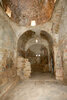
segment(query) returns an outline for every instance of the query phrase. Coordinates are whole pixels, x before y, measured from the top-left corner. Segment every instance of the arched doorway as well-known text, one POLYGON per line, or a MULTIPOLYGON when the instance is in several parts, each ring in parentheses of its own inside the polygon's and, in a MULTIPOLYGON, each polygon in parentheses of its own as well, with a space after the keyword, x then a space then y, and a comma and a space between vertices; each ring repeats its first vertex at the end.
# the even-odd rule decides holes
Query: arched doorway
POLYGON ((45 31, 43 32, 42 30, 41 33, 38 35, 36 35, 36 33, 30 30, 28 31, 27 31, 21 36, 20 37, 18 41, 18 56, 20 56, 25 59, 29 59, 27 60, 29 61, 31 66, 30 65, 31 69, 31 76, 32 74, 32 73, 37 72, 43 73, 47 73, 52 72, 50 73, 54 72, 54 66, 53 51, 53 41, 51 36, 50 36, 47 32, 45 36, 45 33, 44 35, 45 31))
POLYGON ((48 56, 48 51, 46 47, 43 46, 45 45, 39 44, 35 44, 28 48, 27 52, 26 50, 26 54, 25 57, 28 58, 31 64, 31 69, 32 73, 35 72, 49 72, 49 63, 48 58, 49 54, 48 56))

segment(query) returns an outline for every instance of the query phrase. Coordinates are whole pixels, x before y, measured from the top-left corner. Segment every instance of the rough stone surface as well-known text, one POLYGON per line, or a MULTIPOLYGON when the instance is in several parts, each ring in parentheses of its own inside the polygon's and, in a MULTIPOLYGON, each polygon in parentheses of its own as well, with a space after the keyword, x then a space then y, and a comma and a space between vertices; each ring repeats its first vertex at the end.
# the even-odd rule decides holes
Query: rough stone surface
POLYGON ((67 100, 67 86, 64 85, 59 83, 52 78, 50 74, 48 76, 45 74, 44 73, 44 78, 42 74, 37 75, 39 76, 32 78, 34 79, 27 80, 18 84, 17 86, 8 93, 7 91, 7 94, 0 100, 18 100, 20 97, 20 100, 32 100, 30 99, 35 100, 54 100, 52 99, 57 100, 67 100))
MULTIPOLYGON (((10 58, 12 58, 13 62, 15 60, 14 57, 15 51, 14 53, 15 47, 17 51, 18 41, 20 39, 21 35, 26 36, 24 35, 27 31, 31 30, 39 36, 42 31, 42 30, 46 32, 46 34, 48 34, 53 38, 51 39, 53 42, 53 51, 52 49, 53 53, 52 51, 54 58, 54 69, 56 74, 56 68, 59 67, 57 68, 63 67, 64 77, 66 80, 67 78, 67 27, 66 29, 67 23, 67 8, 66 4, 67 6, 67 2, 66 0, 62 1, 64 0, 59 0, 59 2, 58 0, 54 10, 53 15, 50 21, 44 24, 33 27, 26 27, 20 26, 13 22, 6 16, 4 11, 3 11, 1 7, 0 8, 0 67, 1 65, 0 70, 1 71, 3 70, 3 66, 6 67, 4 66, 8 67, 6 65, 7 57, 10 58), (14 41, 15 40, 17 41, 14 41)), ((29 40, 29 37, 28 40, 28 41, 26 41, 26 39, 22 39, 24 40, 27 42, 29 43, 31 42, 28 42, 29 40)), ((9 64, 9 63, 7 65, 11 66, 9 64)), ((28 34, 26 35, 28 36, 28 34)), ((25 43, 24 45, 26 45, 25 43)), ((61 73, 60 74, 61 76, 61 73)))
POLYGON ((0 7, 0 86, 4 86, 7 82, 8 84, 10 80, 14 80, 12 79, 16 77, 16 73, 15 62, 14 63, 15 59, 14 52, 16 48, 16 36, 13 30, 8 22, 5 18, 6 17, 2 15, 4 14, 1 9, 0 7))
POLYGON ((23 80, 24 79, 28 79, 30 77, 31 73, 31 65, 29 61, 27 60, 29 59, 25 59, 22 57, 18 57, 17 62, 17 75, 23 80))
POLYGON ((6 12, 7 11, 9 6, 11 13, 11 17, 13 20, 21 25, 26 26, 30 26, 32 20, 35 20, 36 22, 36 24, 40 24, 44 23, 50 19, 51 18, 54 7, 55 3, 54 5, 54 0, 46 0, 48 1, 44 0, 18 0, 20 1, 16 0, 12 1, 14 0, 2 0, 3 2, 3 6, 6 12))

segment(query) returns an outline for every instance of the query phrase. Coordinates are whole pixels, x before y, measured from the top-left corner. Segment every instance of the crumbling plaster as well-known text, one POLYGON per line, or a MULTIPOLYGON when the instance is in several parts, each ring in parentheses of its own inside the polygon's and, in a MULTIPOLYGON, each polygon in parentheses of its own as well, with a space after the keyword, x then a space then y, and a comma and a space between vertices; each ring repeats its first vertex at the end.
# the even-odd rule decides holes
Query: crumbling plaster
POLYGON ((20 25, 26 26, 30 26, 32 20, 36 20, 36 23, 37 25, 42 24, 46 22, 51 18, 53 11, 55 3, 54 0, 46 0, 48 1, 44 0, 18 0, 20 1, 16 0, 12 1, 14 0, 2 0, 3 5, 3 9, 4 7, 5 11, 8 11, 8 7, 10 10, 9 10, 11 13, 11 17, 10 18, 14 21, 20 25))
MULTIPOLYGON (((13 30, 9 23, 6 19, 4 15, 4 13, 1 9, 0 7, 0 86, 3 85, 4 85, 10 81, 10 80, 14 80, 13 79, 16 75, 15 61, 15 57, 16 45, 16 35, 13 30)), ((0 93, 2 92, 1 90, 0 93)))

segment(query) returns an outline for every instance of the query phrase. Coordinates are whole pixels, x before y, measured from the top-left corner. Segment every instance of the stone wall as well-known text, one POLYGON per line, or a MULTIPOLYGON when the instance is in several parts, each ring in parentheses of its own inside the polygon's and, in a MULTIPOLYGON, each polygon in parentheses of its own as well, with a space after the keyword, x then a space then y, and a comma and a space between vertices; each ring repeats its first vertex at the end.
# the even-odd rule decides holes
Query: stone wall
POLYGON ((10 25, 5 18, 5 15, 2 11, 0 7, 0 86, 5 84, 15 77, 16 75, 15 61, 14 63, 15 59, 16 45, 16 38, 15 34, 10 25))
POLYGON ((63 11, 60 24, 58 34, 59 32, 59 44, 61 55, 62 65, 64 73, 64 79, 67 80, 67 8, 66 4, 67 6, 67 1, 65 0, 63 1, 66 1, 62 4, 64 4, 63 7, 63 11))

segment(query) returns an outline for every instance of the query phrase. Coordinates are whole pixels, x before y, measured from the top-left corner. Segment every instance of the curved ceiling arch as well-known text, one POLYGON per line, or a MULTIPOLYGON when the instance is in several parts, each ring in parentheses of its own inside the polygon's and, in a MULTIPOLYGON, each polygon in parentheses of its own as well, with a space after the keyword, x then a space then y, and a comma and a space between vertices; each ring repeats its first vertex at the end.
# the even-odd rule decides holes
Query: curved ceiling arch
POLYGON ((17 43, 18 47, 18 51, 19 49, 24 51, 25 49, 25 45, 30 38, 31 40, 32 36, 33 38, 35 34, 36 33, 31 30, 26 31, 24 34, 22 34, 18 40, 18 45, 17 43))
POLYGON ((42 40, 39 36, 39 38, 33 38, 29 40, 26 44, 25 49, 26 52, 27 50, 27 49, 31 47, 33 45, 38 45, 36 44, 44 45, 48 50, 49 46, 49 45, 47 41, 43 39, 42 40), (35 42, 39 41, 38 42, 38 43, 35 42))
POLYGON ((20 52, 24 54, 22 55, 25 55, 25 53, 29 47, 36 44, 40 44, 41 46, 41 44, 45 46, 45 48, 46 46, 48 50, 52 55, 53 49, 53 39, 50 34, 44 31, 42 31, 41 30, 40 35, 36 35, 36 33, 34 31, 30 30, 26 31, 26 32, 22 34, 18 40, 18 45, 17 43, 18 49, 17 48, 19 54, 20 52))
POLYGON ((53 39, 51 35, 45 31, 41 30, 40 34, 41 38, 47 40, 49 44, 49 49, 51 53, 52 56, 53 52, 53 39))
POLYGON ((48 55, 48 51, 49 52, 47 48, 42 44, 34 44, 32 45, 27 49, 25 57, 28 57, 28 55, 31 56, 43 56, 44 55, 44 56, 48 55), (46 53, 45 51, 46 49, 46 53), (45 53, 46 54, 44 54, 44 53, 45 53))
POLYGON ((52 37, 48 32, 41 30, 40 34, 41 38, 46 39, 49 43, 49 44, 53 45, 53 38, 52 37))

